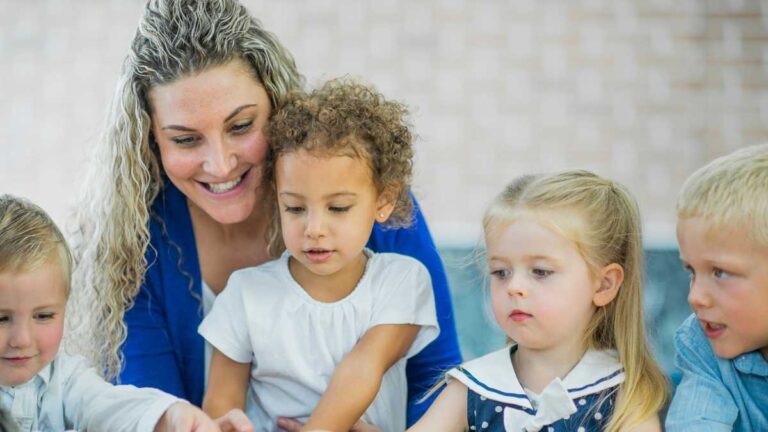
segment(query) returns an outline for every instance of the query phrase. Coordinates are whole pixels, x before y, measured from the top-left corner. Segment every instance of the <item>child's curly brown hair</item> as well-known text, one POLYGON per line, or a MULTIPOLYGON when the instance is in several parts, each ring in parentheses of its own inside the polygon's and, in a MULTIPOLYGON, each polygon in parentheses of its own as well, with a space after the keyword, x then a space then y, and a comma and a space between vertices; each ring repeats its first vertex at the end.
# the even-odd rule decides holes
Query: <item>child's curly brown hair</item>
MULTIPOLYGON (((364 159, 371 169, 373 182, 378 192, 390 194, 394 201, 394 209, 388 220, 384 223, 384 227, 408 227, 412 221, 413 202, 409 193, 412 175, 413 155, 412 142, 414 138, 407 121, 408 111, 406 105, 386 99, 372 87, 348 78, 329 80, 324 85, 310 93, 295 92, 288 95, 272 116, 265 132, 269 147, 264 166, 264 180, 268 186, 270 197, 269 202, 274 203, 275 181, 275 165, 281 154, 303 150, 322 155, 343 155, 364 159)), ((273 221, 268 238, 271 253, 278 254, 283 248, 279 230, 279 220, 277 206, 273 205, 273 221)))

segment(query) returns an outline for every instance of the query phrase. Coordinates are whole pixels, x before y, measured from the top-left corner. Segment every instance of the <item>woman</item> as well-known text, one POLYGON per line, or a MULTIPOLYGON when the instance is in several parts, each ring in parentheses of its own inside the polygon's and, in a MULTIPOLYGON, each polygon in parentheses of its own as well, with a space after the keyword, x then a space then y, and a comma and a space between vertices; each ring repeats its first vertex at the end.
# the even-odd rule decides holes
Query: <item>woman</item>
MULTIPOLYGON (((105 133, 90 171, 78 219, 80 237, 76 246, 78 266, 76 286, 82 290, 75 307, 98 311, 93 323, 84 318, 75 323, 75 334, 88 334, 89 342, 75 341, 105 367, 107 375, 124 383, 159 388, 200 405, 204 391, 209 354, 196 328, 233 271, 265 262, 273 257, 267 252, 265 234, 269 211, 262 203, 261 170, 267 146, 261 131, 271 113, 288 91, 301 87, 303 81, 289 52, 235 0, 150 0, 125 61, 105 133)), ((376 227, 368 245, 373 251, 402 253, 420 259, 431 273, 441 333, 439 338, 408 363, 409 397, 408 424, 414 423, 430 403, 413 404, 436 380, 440 373, 461 362, 445 273, 417 204, 412 229, 386 230, 376 227)))

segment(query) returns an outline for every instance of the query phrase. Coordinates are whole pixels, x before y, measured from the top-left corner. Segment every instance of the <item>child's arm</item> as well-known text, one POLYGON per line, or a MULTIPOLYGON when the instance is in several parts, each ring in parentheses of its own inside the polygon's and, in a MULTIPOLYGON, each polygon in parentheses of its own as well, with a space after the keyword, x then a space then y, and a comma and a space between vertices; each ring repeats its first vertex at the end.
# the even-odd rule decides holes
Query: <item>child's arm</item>
POLYGON ((654 415, 637 425, 629 429, 628 428, 628 432, 661 432, 662 430, 661 424, 658 415, 654 415))
POLYGON ((231 359, 218 350, 214 348, 211 360, 207 390, 203 402, 203 410, 212 417, 216 418, 224 415, 233 409, 245 409, 247 389, 249 383, 250 363, 241 363, 231 359))
POLYGON ((169 407, 160 418, 154 428, 154 432, 187 431, 193 431, 198 432, 207 431, 216 432, 220 431, 235 432, 253 432, 254 428, 250 421, 241 410, 233 410, 215 421, 211 420, 205 413, 198 408, 186 402, 177 402, 169 407))
POLYGON ((451 381, 441 393, 422 418, 414 425, 407 432, 430 432, 434 431, 457 432, 463 432, 468 430, 467 415, 467 387, 457 381, 451 381))
POLYGON ((367 331, 360 340, 335 369, 328 387, 303 430, 348 431, 355 424, 375 398, 379 390, 382 378, 388 369, 407 353, 421 326, 402 324, 384 324, 375 326, 367 331))

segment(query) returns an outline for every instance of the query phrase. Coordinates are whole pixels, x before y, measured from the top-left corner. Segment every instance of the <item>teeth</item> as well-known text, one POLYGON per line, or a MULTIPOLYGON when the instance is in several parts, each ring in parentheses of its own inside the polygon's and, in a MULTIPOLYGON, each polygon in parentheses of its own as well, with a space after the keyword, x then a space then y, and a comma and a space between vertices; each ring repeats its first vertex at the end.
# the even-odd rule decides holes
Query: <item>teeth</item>
POLYGON ((239 184, 242 179, 242 176, 232 181, 223 183, 207 183, 208 189, 215 193, 223 193, 231 190, 239 184))

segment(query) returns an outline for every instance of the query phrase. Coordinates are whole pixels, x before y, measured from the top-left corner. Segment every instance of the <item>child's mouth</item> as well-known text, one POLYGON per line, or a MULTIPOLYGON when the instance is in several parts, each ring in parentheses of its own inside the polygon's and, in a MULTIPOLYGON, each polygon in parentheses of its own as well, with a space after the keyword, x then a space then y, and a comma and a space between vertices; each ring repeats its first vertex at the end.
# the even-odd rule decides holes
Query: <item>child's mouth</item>
POLYGON ((719 337, 725 330, 727 326, 723 324, 716 323, 704 320, 700 320, 701 323, 706 336, 711 339, 719 337))
POLYGON ((305 256, 313 263, 322 263, 328 260, 332 256, 333 251, 324 249, 308 249, 304 251, 305 256))
POLYGON ((509 316, 512 321, 518 322, 522 322, 532 317, 532 315, 523 311, 515 309, 511 312, 509 316))

